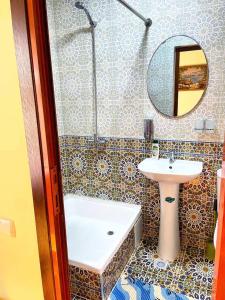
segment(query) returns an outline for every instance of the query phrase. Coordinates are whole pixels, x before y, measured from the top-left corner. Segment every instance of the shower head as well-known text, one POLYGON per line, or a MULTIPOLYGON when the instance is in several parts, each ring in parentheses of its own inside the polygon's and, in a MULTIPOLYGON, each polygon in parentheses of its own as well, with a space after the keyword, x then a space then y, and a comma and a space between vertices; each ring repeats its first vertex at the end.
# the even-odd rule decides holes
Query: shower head
POLYGON ((96 27, 97 23, 93 21, 91 16, 89 12, 85 6, 79 1, 77 1, 76 3, 75 1, 75 6, 76 8, 84 10, 85 13, 89 21, 91 27, 96 27))
POLYGON ((84 9, 84 6, 80 3, 82 2, 77 1, 75 4, 76 8, 80 9, 84 9))

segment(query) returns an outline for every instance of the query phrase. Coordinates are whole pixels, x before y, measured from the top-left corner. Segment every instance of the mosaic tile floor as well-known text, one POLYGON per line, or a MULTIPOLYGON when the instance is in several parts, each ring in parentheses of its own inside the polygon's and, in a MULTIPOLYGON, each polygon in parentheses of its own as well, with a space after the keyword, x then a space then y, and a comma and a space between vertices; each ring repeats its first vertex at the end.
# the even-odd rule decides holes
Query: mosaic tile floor
POLYGON ((129 278, 128 279, 121 277, 121 278, 117 283, 112 292, 108 300, 193 300, 193 298, 188 297, 184 295, 175 293, 165 288, 142 282, 141 280, 133 280, 129 278))
MULTIPOLYGON (((157 239, 154 238, 147 241, 142 242, 139 247, 132 256, 124 271, 123 276, 128 276, 134 279, 140 280, 143 282, 166 288, 175 293, 181 293, 198 300, 210 300, 212 291, 212 282, 214 265, 213 261, 210 261, 206 258, 203 250, 191 247, 187 247, 181 252, 179 256, 174 262, 170 264, 167 270, 160 270, 154 267, 154 261, 158 258, 157 251, 157 239)), ((174 300, 178 298, 170 298, 174 300)))

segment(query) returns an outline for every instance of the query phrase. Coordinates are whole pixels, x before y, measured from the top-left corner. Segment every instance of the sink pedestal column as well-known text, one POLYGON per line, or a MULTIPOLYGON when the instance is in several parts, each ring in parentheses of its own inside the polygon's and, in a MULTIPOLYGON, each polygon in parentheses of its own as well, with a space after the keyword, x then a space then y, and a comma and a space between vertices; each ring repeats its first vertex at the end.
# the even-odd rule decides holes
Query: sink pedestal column
POLYGON ((159 182, 160 192, 160 222, 159 245, 158 252, 160 259, 168 261, 174 261, 176 258, 180 250, 179 222, 179 184, 175 183, 167 182, 159 182))

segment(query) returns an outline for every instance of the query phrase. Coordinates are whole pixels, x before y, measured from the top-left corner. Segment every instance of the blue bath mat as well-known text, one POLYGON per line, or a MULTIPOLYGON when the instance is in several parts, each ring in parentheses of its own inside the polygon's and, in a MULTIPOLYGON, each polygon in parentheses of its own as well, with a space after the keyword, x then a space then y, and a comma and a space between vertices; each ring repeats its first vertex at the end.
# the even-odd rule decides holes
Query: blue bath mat
POLYGON ((112 292, 109 298, 109 300, 193 300, 193 298, 188 297, 182 294, 179 294, 172 292, 165 288, 161 288, 161 287, 149 284, 147 284, 139 280, 134 280, 130 278, 126 279, 121 278, 117 283, 112 292))

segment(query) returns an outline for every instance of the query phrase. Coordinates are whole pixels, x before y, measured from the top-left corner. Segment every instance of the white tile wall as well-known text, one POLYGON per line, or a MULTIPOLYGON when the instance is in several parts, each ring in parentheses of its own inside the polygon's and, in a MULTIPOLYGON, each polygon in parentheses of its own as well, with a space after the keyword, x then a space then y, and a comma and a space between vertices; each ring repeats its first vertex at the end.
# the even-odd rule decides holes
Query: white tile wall
MULTIPOLYGON (((126 0, 146 17, 150 17, 154 21, 152 26, 147 32, 143 23, 125 8, 115 0, 83 0, 93 17, 98 23, 96 30, 97 69, 99 132, 101 136, 107 136, 143 138, 143 119, 149 115, 154 118, 155 132, 155 138, 168 139, 216 141, 222 141, 225 127, 225 0, 126 0), (201 105, 191 114, 183 118, 175 120, 167 119, 156 112, 148 97, 146 80, 149 61, 159 44, 169 37, 181 34, 187 35, 197 40, 205 51, 209 64, 209 86, 201 105), (198 134, 193 129, 195 120, 203 118, 215 119, 217 130, 212 134, 198 134)), ((77 135, 91 135, 93 130, 92 68, 91 45, 91 36, 87 19, 83 12, 74 7, 75 0, 47 0, 52 57, 58 120, 60 134, 77 135)))

